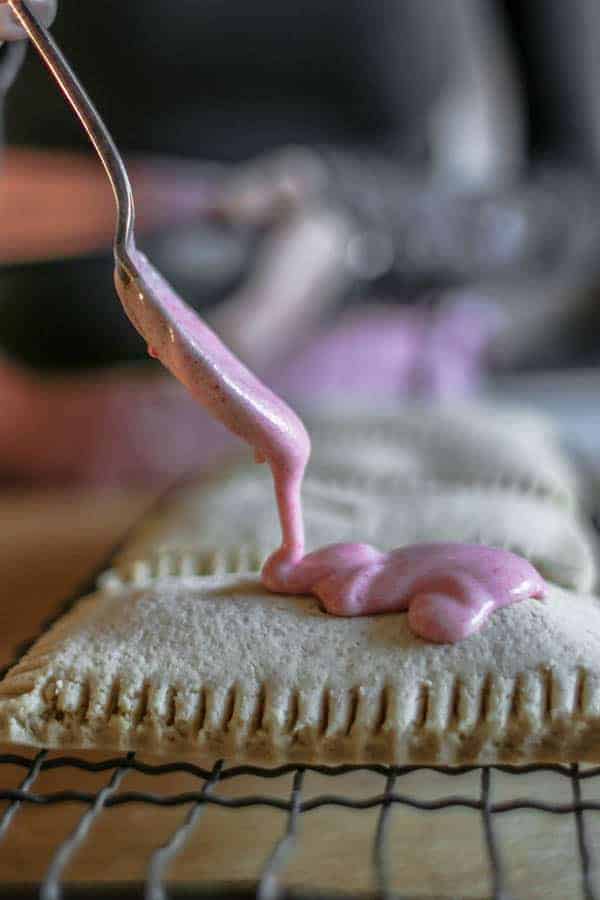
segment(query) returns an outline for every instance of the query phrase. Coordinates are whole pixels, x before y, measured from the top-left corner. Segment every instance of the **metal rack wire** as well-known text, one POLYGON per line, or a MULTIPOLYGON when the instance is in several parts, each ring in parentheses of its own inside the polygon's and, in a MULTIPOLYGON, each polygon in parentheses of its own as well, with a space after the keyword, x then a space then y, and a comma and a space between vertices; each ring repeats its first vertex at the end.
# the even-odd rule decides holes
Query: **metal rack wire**
MULTIPOLYGON (((491 900, 518 900, 507 888, 507 870, 497 830, 498 817, 515 811, 534 811, 555 816, 573 816, 576 837, 578 881, 569 896, 600 900, 600 889, 596 883, 588 816, 600 812, 600 802, 582 798, 582 784, 600 778, 600 766, 581 768, 578 764, 476 767, 390 766, 377 765, 359 766, 284 765, 273 769, 249 765, 229 766, 219 760, 210 771, 185 760, 151 765, 128 753, 92 762, 80 756, 50 756, 45 749, 36 754, 0 753, 0 814, 0 848, 20 810, 29 807, 55 807, 73 803, 84 810, 73 831, 57 845, 42 883, 19 888, 0 884, 0 895, 21 900, 38 897, 42 900, 89 900, 93 898, 164 900, 180 897, 255 897, 259 900, 336 900, 332 894, 290 891, 282 885, 279 877, 297 849, 300 824, 305 825, 306 814, 329 806, 337 810, 378 810, 378 815, 371 841, 371 861, 376 900, 410 900, 411 895, 402 892, 402 884, 395 884, 391 874, 390 819, 395 806, 429 813, 456 808, 477 811, 486 855, 491 900), (212 806, 230 810, 269 808, 282 812, 281 834, 268 855, 256 884, 167 886, 166 869, 176 860, 196 830, 205 811, 212 806), (189 807, 183 820, 147 860, 145 883, 82 885, 62 884, 63 874, 77 850, 85 844, 91 829, 104 810, 137 804, 158 809, 189 807), (571 802, 558 803, 522 796, 503 802, 492 802, 492 783, 498 773, 518 781, 533 773, 550 773, 557 782, 570 784, 571 802), (453 792, 432 801, 402 790, 402 779, 421 770, 445 775, 450 781, 471 772, 479 774, 478 797, 453 792), (107 773, 107 780, 97 791, 65 789, 38 793, 34 787, 42 772, 107 773), (197 781, 199 789, 175 793, 121 790, 122 781, 133 771, 157 784, 158 776, 183 772, 197 781), (218 795, 218 787, 247 775, 265 780, 265 784, 284 775, 292 776, 291 790, 287 799, 269 792, 230 797, 218 795), (335 791, 336 777, 362 771, 381 776, 382 791, 359 799, 335 791), (308 773, 316 773, 332 780, 333 791, 305 797, 302 790, 308 773), (5 788, 5 772, 15 766, 25 770, 25 776, 17 788, 5 788)), ((96 584, 97 575, 41 627, 42 634, 96 584)), ((38 636, 19 646, 13 662, 0 672, 0 678, 28 650, 38 636)), ((447 898, 419 893, 419 900, 451 900, 447 898)), ((350 895, 336 895, 339 900, 350 895)))
POLYGON ((583 781, 600 777, 600 767, 582 771, 578 765, 561 765, 433 768, 429 767, 343 766, 337 767, 288 765, 270 769, 252 766, 226 767, 221 760, 209 771, 188 762, 151 765, 138 760, 133 753, 93 762, 74 756, 47 758, 47 750, 33 756, 6 754, 0 756, 0 766, 19 766, 27 771, 18 789, 0 789, 0 800, 8 802, 0 819, 0 841, 5 837, 22 805, 53 806, 70 803, 82 806, 84 810, 74 830, 57 848, 39 891, 40 900, 58 900, 62 895, 61 876, 76 851, 85 841, 92 826, 104 809, 137 803, 157 807, 190 806, 186 816, 163 845, 155 850, 148 861, 146 883, 131 888, 132 896, 142 896, 147 900, 164 900, 173 893, 165 887, 165 868, 173 863, 194 832, 204 811, 210 804, 227 809, 270 807, 286 814, 282 836, 272 849, 254 891, 258 900, 271 900, 291 896, 279 886, 278 876, 294 852, 300 819, 308 813, 326 806, 354 810, 378 809, 378 818, 372 841, 372 862, 377 897, 384 900, 407 895, 394 893, 401 885, 394 886, 390 877, 388 829, 391 810, 395 804, 429 812, 458 807, 477 811, 480 816, 494 900, 508 900, 505 872, 495 823, 498 816, 519 810, 535 810, 549 814, 574 816, 577 837, 580 886, 574 886, 572 895, 590 900, 599 897, 594 884, 589 834, 586 829, 586 813, 600 810, 600 802, 582 800, 581 787, 583 781), (559 804, 524 797, 501 803, 491 803, 491 787, 495 771, 517 778, 535 772, 549 772, 571 783, 572 802, 559 804), (478 799, 453 793, 431 802, 401 791, 402 778, 425 767, 452 778, 476 770, 480 775, 478 799), (331 778, 357 771, 376 772, 386 780, 383 793, 357 799, 332 792, 303 799, 303 783, 306 773, 315 772, 331 778), (50 793, 36 793, 35 782, 42 772, 67 768, 96 773, 107 773, 107 781, 98 791, 62 790, 50 793), (135 791, 117 792, 130 770, 151 778, 172 773, 192 774, 199 782, 199 790, 169 794, 135 791), (266 793, 236 797, 219 796, 216 789, 227 781, 249 774, 267 781, 292 773, 294 778, 288 799, 266 793))

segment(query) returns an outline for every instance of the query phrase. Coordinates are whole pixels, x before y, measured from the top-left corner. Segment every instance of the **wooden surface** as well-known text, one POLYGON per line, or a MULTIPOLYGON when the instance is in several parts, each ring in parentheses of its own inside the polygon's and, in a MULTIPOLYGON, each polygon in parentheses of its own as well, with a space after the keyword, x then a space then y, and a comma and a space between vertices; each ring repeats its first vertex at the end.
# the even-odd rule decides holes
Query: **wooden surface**
MULTIPOLYGON (((0 661, 6 663, 15 644, 37 632, 41 623, 99 564, 122 533, 150 502, 148 494, 66 492, 20 493, 12 491, 0 496, 0 569, 2 576, 0 615, 0 661)), ((395 806, 389 819, 388 852, 394 888, 405 897, 473 898, 490 896, 489 870, 479 812, 462 809, 425 813, 395 806)), ((296 850, 283 870, 283 883, 329 890, 373 893, 372 843, 378 811, 346 811, 330 807, 302 816, 296 850)), ((169 880, 197 884, 255 880, 286 823, 285 813, 265 808, 232 811, 208 808, 169 873, 169 880)), ((580 896, 575 818, 517 811, 495 819, 495 827, 512 894, 518 898, 574 898, 580 896)), ((158 809, 134 804, 102 811, 87 840, 65 869, 66 881, 135 881, 143 879, 151 854, 184 819, 189 808, 158 809)), ((58 845, 75 827, 87 807, 71 804, 58 807, 20 807, 0 845, 0 888, 8 883, 41 880, 58 845)), ((441 773, 419 772, 397 781, 396 791, 428 800, 460 793, 477 800, 482 785, 479 771, 451 779, 441 773)), ((492 801, 527 795, 542 800, 571 801, 571 783, 547 775, 516 778, 493 774, 492 801)), ((332 779, 308 773, 303 788, 304 799, 321 792, 366 797, 384 792, 384 778, 374 774, 354 774, 332 779)), ((199 789, 199 781, 187 773, 154 777, 129 772, 120 789, 170 794, 199 789)), ((41 794, 72 787, 95 792, 107 782, 110 773, 84 774, 69 769, 43 773, 34 786, 41 794)), ((225 796, 262 793, 289 798, 292 780, 288 776, 269 781, 255 778, 236 779, 217 788, 225 796)), ((0 766, 0 788, 16 787, 26 773, 16 766, 0 766)), ((592 844, 600 837, 599 813, 586 816, 592 844)), ((600 785, 587 782, 586 798, 600 800, 600 785)))
POLYGON ((3 575, 0 590, 0 666, 7 665, 17 643, 37 633, 43 620, 54 612, 60 603, 75 591, 110 552, 114 544, 153 498, 147 493, 122 492, 92 493, 82 490, 59 491, 55 489, 42 492, 6 491, 0 495, 0 571, 3 575))

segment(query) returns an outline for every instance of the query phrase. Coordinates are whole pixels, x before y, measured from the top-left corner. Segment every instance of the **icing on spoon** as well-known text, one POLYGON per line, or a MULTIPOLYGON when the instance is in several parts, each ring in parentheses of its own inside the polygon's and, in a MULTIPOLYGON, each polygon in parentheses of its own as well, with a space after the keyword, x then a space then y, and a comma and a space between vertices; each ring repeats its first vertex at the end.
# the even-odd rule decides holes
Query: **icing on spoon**
POLYGON ((116 269, 115 286, 129 319, 148 344, 149 353, 163 364, 213 416, 253 448, 257 462, 267 462, 272 472, 282 530, 282 558, 298 560, 302 555, 304 540, 300 492, 304 472, 310 453, 310 440, 302 422, 289 406, 263 384, 227 348, 218 337, 182 300, 142 253, 136 250, 134 260, 138 269, 138 277, 132 279, 123 268, 116 269))

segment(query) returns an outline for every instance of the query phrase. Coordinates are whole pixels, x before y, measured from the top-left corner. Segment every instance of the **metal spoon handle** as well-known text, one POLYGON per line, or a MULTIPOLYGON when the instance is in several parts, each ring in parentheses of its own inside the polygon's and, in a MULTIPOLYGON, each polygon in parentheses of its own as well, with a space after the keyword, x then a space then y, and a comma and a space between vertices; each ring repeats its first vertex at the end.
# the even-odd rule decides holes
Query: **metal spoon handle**
POLYGON ((22 0, 7 0, 8 4, 17 20, 29 37, 47 67, 84 127, 101 161, 110 181, 114 193, 117 210, 117 220, 115 238, 115 246, 127 250, 133 246, 133 231, 135 212, 133 196, 130 181, 122 158, 108 130, 80 82, 47 29, 39 23, 33 14, 22 0))

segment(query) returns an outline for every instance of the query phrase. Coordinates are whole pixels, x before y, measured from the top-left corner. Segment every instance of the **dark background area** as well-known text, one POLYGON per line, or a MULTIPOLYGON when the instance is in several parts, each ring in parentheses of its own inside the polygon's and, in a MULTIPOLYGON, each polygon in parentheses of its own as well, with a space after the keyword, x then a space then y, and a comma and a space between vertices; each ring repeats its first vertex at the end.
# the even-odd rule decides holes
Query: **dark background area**
MULTIPOLYGON (((384 146, 407 157, 424 155, 426 111, 450 78, 458 50, 454 11, 457 0, 326 0, 301 0, 292 4, 269 0, 203 0, 179 0, 176 4, 163 0, 111 0, 83 4, 75 0, 62 0, 53 31, 124 149, 238 161, 286 142, 355 142, 384 146)), ((567 153, 595 162, 600 118, 596 96, 600 75, 600 5, 594 0, 496 0, 523 83, 528 117, 529 143, 533 154, 567 153)), ((7 109, 9 141, 52 147, 85 147, 85 137, 32 53, 11 95, 7 109)), ((481 8, 494 7, 494 0, 482 0, 481 8)))
MULTIPOLYGON (((460 26, 474 13, 490 17, 509 49, 523 113, 526 164, 502 190, 513 200, 543 165, 573 166, 594 180, 600 159, 600 104, 596 98, 600 75, 600 4, 595 0, 347 0, 303 0, 293 4, 270 0, 177 0, 108 0, 86 3, 61 0, 53 32, 124 152, 238 163, 289 143, 376 154, 418 182, 432 172, 431 111, 442 100, 464 62, 464 38, 460 26)), ((144 357, 144 344, 132 333, 111 293, 111 253, 6 267, 0 274, 0 340, 6 352, 30 365, 55 369, 101 365, 144 357), (42 315, 44 341, 32 326, 42 315)), ((90 151, 85 135, 37 57, 31 50, 6 104, 6 135, 10 144, 90 151)), ((435 209, 427 220, 455 231, 454 270, 450 279, 432 258, 432 272, 426 272, 427 249, 419 248, 419 279, 406 290, 409 273, 396 271, 393 279, 375 287, 396 303, 414 302, 436 290, 475 283, 482 273, 473 269, 469 243, 480 227, 466 200, 456 215, 449 209, 445 193, 453 186, 440 184, 441 202, 432 188, 415 203, 435 209), (463 239, 465 260, 457 259, 463 239)), ((191 303, 201 311, 218 305, 231 289, 233 276, 208 290, 185 283, 161 256, 160 234, 146 248, 191 303)), ((544 252, 550 266, 563 256, 571 223, 558 221, 544 252)), ((565 198, 555 199, 526 201, 543 226, 550 215, 565 216, 565 198)), ((259 236, 236 232, 245 262, 234 278, 242 278, 251 269, 259 236)), ((595 343, 596 321, 587 314, 571 343, 595 343)), ((207 228, 197 239, 218 245, 223 236, 207 228)), ((398 208, 401 213, 406 195, 399 193, 398 208)), ((425 225, 423 248, 431 238, 425 225)))
MULTIPOLYGON (((421 104, 431 98, 441 79, 445 54, 442 37, 443 5, 431 0, 405 4, 394 0, 327 0, 303 0, 294 4, 263 0, 250 4, 240 0, 183 0, 175 5, 164 0, 80 4, 74 0, 63 0, 53 31, 112 128, 117 143, 125 149, 239 161, 282 143, 356 141, 377 143, 415 132, 421 104)), ((31 57, 10 98, 7 127, 12 141, 50 146, 85 147, 85 138, 36 60, 31 57)))

